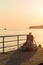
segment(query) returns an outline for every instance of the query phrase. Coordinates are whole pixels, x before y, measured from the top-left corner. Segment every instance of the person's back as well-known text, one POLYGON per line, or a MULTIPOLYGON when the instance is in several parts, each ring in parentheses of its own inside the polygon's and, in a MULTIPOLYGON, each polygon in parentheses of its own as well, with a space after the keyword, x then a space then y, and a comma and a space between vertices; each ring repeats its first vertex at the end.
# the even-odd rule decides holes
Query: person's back
POLYGON ((30 32, 28 36, 27 34, 27 39, 25 43, 23 45, 21 49, 24 50, 31 50, 29 51, 33 50, 37 50, 37 48, 36 43, 34 46, 33 39, 34 41, 34 37, 30 32))
POLYGON ((30 40, 33 44, 33 38, 34 40, 33 34, 32 36, 31 31, 28 36, 27 34, 27 40, 30 40))

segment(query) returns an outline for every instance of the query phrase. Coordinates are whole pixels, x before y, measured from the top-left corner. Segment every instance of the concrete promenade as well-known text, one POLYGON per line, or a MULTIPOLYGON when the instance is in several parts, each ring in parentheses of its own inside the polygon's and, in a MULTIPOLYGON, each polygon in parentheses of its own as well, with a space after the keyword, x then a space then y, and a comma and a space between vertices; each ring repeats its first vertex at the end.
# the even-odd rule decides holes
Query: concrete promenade
POLYGON ((15 51, 11 51, 5 54, 1 54, 0 52, 0 65, 38 65, 38 64, 43 62, 43 49, 41 48, 40 48, 36 51, 31 51, 27 52, 15 51))

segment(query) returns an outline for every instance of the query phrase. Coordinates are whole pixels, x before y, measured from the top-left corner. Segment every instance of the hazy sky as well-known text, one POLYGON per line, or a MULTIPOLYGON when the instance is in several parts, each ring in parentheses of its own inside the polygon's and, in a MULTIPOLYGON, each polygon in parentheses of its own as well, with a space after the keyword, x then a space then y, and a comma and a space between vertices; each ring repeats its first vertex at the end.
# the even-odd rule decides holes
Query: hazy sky
POLYGON ((12 29, 25 29, 29 27, 31 25, 39 25, 43 24, 43 0, 0 0, 0 28, 7 27, 5 28, 12 29))

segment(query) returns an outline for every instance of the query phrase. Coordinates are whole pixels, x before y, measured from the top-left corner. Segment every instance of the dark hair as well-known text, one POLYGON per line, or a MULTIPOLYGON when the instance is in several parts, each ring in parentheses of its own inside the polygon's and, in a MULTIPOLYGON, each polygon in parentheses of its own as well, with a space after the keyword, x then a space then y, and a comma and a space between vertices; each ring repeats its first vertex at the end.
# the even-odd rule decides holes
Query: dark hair
POLYGON ((31 32, 28 33, 31 35, 31 32))

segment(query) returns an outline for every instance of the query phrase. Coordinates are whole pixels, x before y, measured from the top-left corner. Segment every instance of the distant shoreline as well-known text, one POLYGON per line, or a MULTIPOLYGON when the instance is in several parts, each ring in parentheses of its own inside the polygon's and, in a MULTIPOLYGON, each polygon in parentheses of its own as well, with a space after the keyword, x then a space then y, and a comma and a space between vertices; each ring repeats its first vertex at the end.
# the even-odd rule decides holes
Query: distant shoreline
POLYGON ((30 26, 29 29, 43 29, 43 25, 39 25, 41 26, 30 26))

